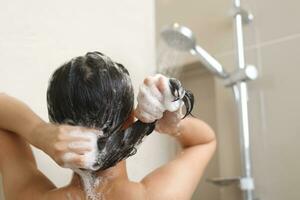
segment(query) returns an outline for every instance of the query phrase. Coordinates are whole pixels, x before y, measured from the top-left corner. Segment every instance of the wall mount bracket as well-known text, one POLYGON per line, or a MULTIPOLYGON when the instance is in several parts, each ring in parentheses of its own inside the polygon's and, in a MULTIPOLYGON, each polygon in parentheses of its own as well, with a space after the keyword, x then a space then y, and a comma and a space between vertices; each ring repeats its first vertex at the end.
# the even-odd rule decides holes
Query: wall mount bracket
POLYGON ((233 185, 239 185, 240 189, 243 190, 254 190, 254 183, 253 178, 249 177, 229 177, 225 178, 219 177, 221 178, 217 177, 219 178, 210 178, 206 179, 206 181, 220 187, 228 186, 233 185))
POLYGON ((239 82, 245 81, 249 81, 257 79, 258 75, 258 71, 256 67, 253 65, 246 65, 246 67, 242 69, 239 69, 230 74, 229 77, 224 80, 224 84, 226 87, 230 87, 238 83, 239 82))
POLYGON ((234 10, 233 15, 234 17, 239 14, 243 17, 242 18, 244 24, 248 24, 252 22, 254 18, 254 16, 251 12, 239 7, 236 7, 234 10))

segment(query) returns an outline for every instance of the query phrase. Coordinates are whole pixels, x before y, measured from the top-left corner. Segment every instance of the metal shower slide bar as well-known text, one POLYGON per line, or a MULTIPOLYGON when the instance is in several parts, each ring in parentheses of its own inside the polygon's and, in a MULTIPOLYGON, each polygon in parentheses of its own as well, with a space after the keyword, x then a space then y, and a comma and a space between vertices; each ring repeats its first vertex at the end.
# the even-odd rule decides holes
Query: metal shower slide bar
POLYGON ((237 67, 235 71, 229 74, 224 68, 221 63, 212 56, 205 50, 197 44, 195 34, 188 28, 175 23, 162 29, 161 36, 169 46, 180 51, 189 51, 192 55, 196 56, 206 69, 216 76, 224 81, 224 86, 232 88, 238 113, 241 160, 242 172, 241 176, 224 178, 224 177, 208 179, 208 181, 220 186, 223 186, 231 184, 239 184, 240 189, 243 191, 243 196, 244 200, 253 200, 254 182, 252 175, 252 171, 250 151, 250 135, 249 124, 248 101, 248 97, 247 82, 256 79, 258 74, 255 66, 245 64, 243 29, 243 24, 249 24, 253 19, 253 15, 240 7, 240 0, 234 0, 234 7, 235 9, 234 18, 237 52, 237 67))
POLYGON ((240 0, 234 0, 234 6, 235 10, 234 17, 235 33, 236 37, 237 61, 237 70, 229 75, 224 82, 225 86, 231 86, 233 90, 235 101, 237 108, 239 124, 240 149, 241 153, 241 159, 242 177, 216 178, 208 179, 208 181, 220 186, 232 184, 238 184, 243 193, 243 200, 254 200, 254 180, 252 174, 251 154, 250 143, 249 117, 248 106, 248 96, 247 81, 257 79, 258 73, 256 67, 251 65, 246 65, 245 60, 244 40, 243 35, 243 24, 249 24, 253 19, 253 15, 245 10, 241 8, 240 0))

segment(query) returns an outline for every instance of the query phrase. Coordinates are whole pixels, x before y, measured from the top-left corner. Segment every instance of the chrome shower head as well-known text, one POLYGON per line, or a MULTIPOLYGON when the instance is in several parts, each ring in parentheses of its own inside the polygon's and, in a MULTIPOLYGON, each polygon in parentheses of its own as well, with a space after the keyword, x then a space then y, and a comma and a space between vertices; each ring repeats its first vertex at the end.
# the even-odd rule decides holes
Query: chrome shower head
POLYGON ((169 47, 182 51, 187 51, 194 55, 198 57, 199 59, 209 71, 221 78, 226 78, 229 76, 227 72, 225 72, 221 64, 207 52, 196 43, 196 38, 193 33, 190 29, 184 26, 179 25, 178 23, 175 23, 170 26, 163 28, 161 32, 161 36, 165 42, 166 42, 169 47))
POLYGON ((166 27, 162 29, 161 34, 162 37, 167 44, 169 46, 175 49, 182 51, 189 51, 195 48, 196 44, 196 39, 193 33, 189 28, 182 26, 181 26, 177 23, 175 23, 170 26, 166 26, 166 27))

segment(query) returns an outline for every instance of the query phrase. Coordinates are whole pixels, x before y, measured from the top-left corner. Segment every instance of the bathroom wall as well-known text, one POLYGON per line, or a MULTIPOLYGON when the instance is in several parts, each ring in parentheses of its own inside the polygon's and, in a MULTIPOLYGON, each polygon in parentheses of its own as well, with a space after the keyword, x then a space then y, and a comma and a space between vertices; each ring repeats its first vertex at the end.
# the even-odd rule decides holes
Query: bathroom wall
MULTIPOLYGON (((300 1, 261 0, 243 0, 242 4, 245 8, 251 10, 255 17, 253 23, 245 26, 246 62, 257 66, 260 74, 259 80, 249 83, 249 101, 252 155, 254 179, 256 188, 254 198, 264 200, 280 200, 284 199, 293 200, 300 199, 299 182, 300 178, 298 153, 300 149, 300 125, 298 121, 300 117, 300 97, 299 93, 300 87, 297 83, 299 79, 300 68, 298 67, 300 60, 298 53, 300 49, 300 24, 296 22, 300 17, 299 7, 300 1)), ((172 0, 162 0, 156 1, 157 15, 157 32, 163 25, 176 21, 189 26, 195 33, 199 43, 220 61, 228 71, 236 69, 235 44, 232 22, 232 0, 206 0, 202 1, 192 0, 188 1, 172 0)), ((224 88, 221 81, 215 80, 215 104, 217 124, 219 172, 221 177, 234 177, 241 175, 240 168, 238 128, 235 108, 231 90, 224 88)), ((220 188, 220 200, 238 200, 242 198, 237 184, 220 188)), ((187 63, 195 62, 195 58, 187 56, 187 63)))
MULTIPOLYGON (((249 84, 249 106, 251 121, 250 125, 251 131, 252 158, 253 164, 253 171, 256 187, 255 196, 260 199, 267 200, 276 200, 287 199, 292 200, 300 198, 299 184, 300 176, 299 171, 300 163, 298 158, 300 135, 299 136, 300 126, 298 122, 300 116, 300 96, 298 92, 300 87, 297 83, 300 70, 298 66, 300 62, 298 54, 300 51, 300 25, 295 23, 295 19, 299 19, 300 15, 297 8, 300 6, 300 1, 291 1, 267 0, 263 1, 256 0, 244 1, 244 6, 252 11, 256 20, 245 29, 245 40, 247 45, 245 54, 247 63, 254 64, 258 67, 260 75, 259 79, 249 84)), ((218 104, 221 113, 224 107, 229 107, 231 101, 227 90, 226 93, 220 85, 216 83, 218 104)), ((233 52, 228 51, 217 55, 221 62, 227 67, 235 65, 233 52)), ((234 125, 226 120, 226 115, 230 114, 234 109, 227 110, 227 112, 218 118, 219 128, 228 131, 233 129, 234 125), (226 123, 230 123, 231 128, 224 128, 226 123)), ((229 174, 232 167, 237 168, 238 163, 232 162, 232 165, 227 165, 225 169, 220 165, 224 173, 229 174)), ((230 152, 227 152, 220 163, 231 161, 236 159, 229 157, 230 152)), ((232 197, 236 193, 228 191, 224 196, 232 197)), ((238 151, 238 147, 234 150, 232 147, 231 152, 238 151)), ((225 133, 223 138, 228 137, 225 133)))
MULTIPOLYGON (((133 82, 136 88, 146 75, 153 73, 155 65, 154 18, 154 2, 137 0, 125 1, 114 0, 106 1, 102 0, 82 1, 60 1, 56 0, 46 1, 31 0, 25 1, 7 0, 1 1, 0 12, 0 22, 1 26, 0 37, 0 57, 1 61, 0 72, 0 90, 18 98, 25 102, 44 119, 47 120, 46 100, 45 96, 48 80, 54 69, 67 60, 75 56, 82 55, 88 51, 98 50, 108 55, 128 68, 132 76, 133 82)), ((167 161, 170 155, 169 140, 165 137, 154 133, 141 145, 137 154, 128 160, 129 175, 132 180, 138 180, 154 168, 167 161)), ((35 148, 34 153, 37 159, 39 168, 58 186, 66 184, 70 179, 71 171, 58 167, 49 157, 35 148)))

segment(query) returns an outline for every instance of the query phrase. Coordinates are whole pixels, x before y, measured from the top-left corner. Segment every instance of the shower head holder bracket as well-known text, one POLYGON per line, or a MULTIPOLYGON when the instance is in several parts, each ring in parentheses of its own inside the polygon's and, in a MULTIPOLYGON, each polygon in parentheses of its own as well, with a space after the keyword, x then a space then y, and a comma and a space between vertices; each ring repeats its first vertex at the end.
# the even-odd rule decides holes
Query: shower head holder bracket
POLYGON ((248 24, 252 22, 254 18, 254 16, 251 12, 239 7, 236 7, 234 10, 233 14, 234 18, 236 15, 240 15, 242 16, 242 20, 244 24, 248 24))
POLYGON ((230 87, 238 83, 238 82, 249 81, 257 79, 258 75, 258 73, 257 68, 253 65, 246 65, 246 67, 242 69, 238 69, 238 70, 230 74, 228 78, 224 79, 224 84, 226 87, 230 87))

